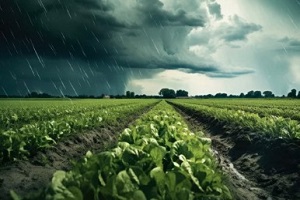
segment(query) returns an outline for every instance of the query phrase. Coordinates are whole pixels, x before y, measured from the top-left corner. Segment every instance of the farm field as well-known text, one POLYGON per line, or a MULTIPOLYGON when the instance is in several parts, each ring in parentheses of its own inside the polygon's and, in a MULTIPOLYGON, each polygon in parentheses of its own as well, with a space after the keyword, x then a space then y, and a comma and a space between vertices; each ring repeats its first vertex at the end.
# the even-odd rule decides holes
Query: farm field
POLYGON ((263 99, 195 99, 149 100, 127 99, 120 100, 110 99, 88 100, 0 100, 0 199, 9 199, 9 191, 14 190, 10 194, 15 197, 19 196, 25 199, 191 199, 268 199, 300 199, 300 123, 299 118, 300 102, 296 100, 263 99))

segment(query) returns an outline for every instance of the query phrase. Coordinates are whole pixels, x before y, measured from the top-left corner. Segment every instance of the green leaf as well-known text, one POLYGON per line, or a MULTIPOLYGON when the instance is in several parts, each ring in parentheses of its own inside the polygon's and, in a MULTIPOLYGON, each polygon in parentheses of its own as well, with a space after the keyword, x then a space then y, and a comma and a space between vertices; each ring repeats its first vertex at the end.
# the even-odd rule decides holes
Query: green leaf
POLYGON ((66 176, 66 172, 61 170, 59 170, 55 172, 52 179, 52 187, 55 188, 53 189, 58 188, 62 186, 62 182, 63 180, 66 176))
POLYGON ((139 186, 140 182, 139 179, 135 173, 132 168, 129 168, 127 172, 131 179, 134 180, 139 186))
POLYGON ((162 168, 161 167, 157 167, 153 169, 152 169, 150 173, 150 177, 154 179, 156 183, 158 190, 162 196, 165 192, 165 174, 162 168))
POLYGON ((118 191, 119 194, 123 193, 127 193, 132 192, 136 189, 135 185, 133 184, 130 177, 126 171, 127 170, 122 170, 124 171, 120 171, 117 175, 116 180, 116 187, 118 191))
POLYGON ((10 195, 13 200, 21 200, 22 199, 18 194, 17 196, 17 192, 16 194, 13 190, 10 190, 10 195))
POLYGON ((134 192, 132 198, 129 199, 131 200, 147 200, 147 199, 144 194, 141 190, 138 190, 134 192))
POLYGON ((162 167, 162 163, 163 159, 165 156, 166 152, 166 148, 161 146, 157 146, 153 148, 152 148, 150 152, 150 154, 152 158, 156 165, 162 167))
POLYGON ((70 200, 81 200, 85 199, 83 197, 83 195, 80 189, 74 186, 70 186, 72 187, 68 187, 67 190, 73 195, 69 195, 71 196, 67 199, 70 200))

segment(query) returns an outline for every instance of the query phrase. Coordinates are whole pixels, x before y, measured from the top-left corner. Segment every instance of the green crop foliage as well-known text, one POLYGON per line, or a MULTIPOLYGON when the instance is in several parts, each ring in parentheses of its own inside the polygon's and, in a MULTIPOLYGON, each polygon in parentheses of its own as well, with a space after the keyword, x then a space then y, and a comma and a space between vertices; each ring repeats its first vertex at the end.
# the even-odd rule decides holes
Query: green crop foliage
POLYGON ((299 100, 273 100, 257 99, 253 100, 249 99, 210 99, 208 100, 204 99, 199 100, 186 100, 180 102, 184 102, 198 105, 207 106, 215 108, 225 108, 229 110, 233 110, 237 111, 239 110, 243 111, 257 114, 261 117, 275 116, 280 117, 288 118, 300 121, 300 105, 299 100))
MULTIPOLYGON (((81 131, 99 127, 102 126, 116 126, 120 121, 125 120, 127 115, 133 115, 137 113, 142 109, 148 106, 153 106, 158 100, 132 101, 127 105, 128 100, 123 100, 121 101, 112 101, 110 106, 109 101, 105 101, 105 106, 101 105, 101 101, 89 101, 88 105, 84 100, 81 105, 79 100, 75 104, 79 107, 69 108, 64 106, 59 109, 61 114, 59 118, 56 113, 58 108, 53 108, 51 104, 45 104, 42 110, 43 110, 45 117, 50 120, 35 120, 30 123, 22 123, 24 122, 31 121, 26 118, 29 115, 24 110, 16 115, 21 116, 16 118, 16 120, 21 119, 23 120, 21 124, 14 124, 0 130, 0 164, 4 162, 20 159, 24 159, 33 155, 38 151, 54 146, 59 141, 63 138, 81 131), (63 107, 67 110, 62 110, 63 107), (49 115, 48 118, 45 116, 49 115), (22 114, 23 111, 24 117, 22 114)), ((36 108, 29 104, 33 107, 27 107, 30 111, 29 113, 39 112, 34 110, 36 108)))
POLYGON ((200 101, 185 100, 183 101, 171 101, 176 104, 183 107, 193 112, 197 112, 204 116, 217 119, 221 121, 225 122, 231 125, 246 127, 253 131, 257 131, 257 132, 266 134, 270 136, 276 137, 291 138, 300 138, 300 125, 298 121, 293 120, 286 118, 280 116, 268 115, 264 117, 258 116, 260 115, 256 113, 248 112, 242 110, 238 110, 216 107, 212 106, 202 105, 200 101))
MULTIPOLYGON (((112 199, 125 200, 130 199, 134 200, 153 199, 187 200, 191 199, 232 199, 228 188, 224 185, 222 175, 218 169, 213 155, 211 149, 211 141, 202 134, 195 134, 190 131, 179 115, 167 103, 163 101, 148 113, 138 120, 130 128, 126 128, 119 137, 118 145, 109 151, 96 154, 89 152, 86 155, 81 161, 77 162, 72 170, 68 172, 62 171, 58 171, 53 175, 51 185, 38 194, 30 196, 22 199, 112 199)), ((19 198, 15 193, 12 193, 15 200, 19 198)))

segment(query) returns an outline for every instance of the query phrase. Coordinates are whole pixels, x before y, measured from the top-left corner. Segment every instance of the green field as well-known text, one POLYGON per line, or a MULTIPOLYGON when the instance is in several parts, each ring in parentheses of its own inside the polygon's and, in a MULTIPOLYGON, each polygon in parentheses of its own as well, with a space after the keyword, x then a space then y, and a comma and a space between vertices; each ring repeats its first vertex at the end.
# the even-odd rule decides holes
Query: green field
POLYGON ((271 135, 275 137, 300 138, 300 102, 297 100, 251 100, 253 99, 239 100, 235 99, 231 100, 218 99, 216 100, 179 100, 171 101, 176 104, 200 113, 204 116, 208 117, 212 117, 224 122, 234 125, 248 128, 252 130, 271 135))
MULTIPOLYGON (((36 159, 38 152, 52 151, 59 144, 81 134, 88 135, 89 131, 97 131, 101 133, 102 129, 115 131, 119 128, 124 130, 114 133, 118 139, 114 145, 102 152, 92 153, 92 147, 85 149, 86 155, 74 162, 72 169, 67 171, 57 170, 54 174, 50 184, 29 195, 24 199, 235 199, 238 192, 228 182, 232 181, 219 162, 217 154, 213 153, 211 141, 216 139, 205 131, 213 131, 216 127, 224 131, 246 136, 249 140, 247 145, 256 140, 262 141, 266 138, 272 142, 280 139, 286 142, 298 141, 300 137, 300 104, 299 100, 265 99, 197 99, 147 100, 123 99, 75 100, 47 99, 39 100, 11 99, 9 100, 0 100, 0 166, 8 167, 16 162, 29 162, 36 159), (193 117, 199 124, 188 120, 193 117)), ((5 188, 5 190, 13 189, 12 196, 17 200, 18 188, 5 188)), ((0 176, 0 180, 5 181, 5 177, 0 176)), ((266 190, 272 196, 272 191, 266 190)))

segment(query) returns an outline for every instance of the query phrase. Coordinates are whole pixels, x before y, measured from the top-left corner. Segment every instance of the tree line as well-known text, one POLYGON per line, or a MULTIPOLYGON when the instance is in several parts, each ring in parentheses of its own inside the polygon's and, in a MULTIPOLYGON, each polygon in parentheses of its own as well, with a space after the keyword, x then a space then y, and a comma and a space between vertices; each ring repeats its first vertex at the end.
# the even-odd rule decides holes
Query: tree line
MULTIPOLYGON (((250 90, 252 91, 250 91, 246 93, 242 93, 239 95, 231 95, 233 94, 228 95, 227 93, 218 93, 214 95, 210 94, 206 95, 197 95, 194 97, 199 98, 274 98, 276 97, 275 94, 274 95, 272 91, 263 91, 265 92, 250 90)), ((292 89, 286 96, 284 95, 280 97, 284 98, 286 97, 291 98, 300 98, 300 90, 297 95, 297 93, 296 89, 292 89)))
MULTIPOLYGON (((80 95, 74 96, 70 95, 60 96, 55 96, 45 93, 31 92, 23 96, 21 95, 15 95, 11 96, 5 95, 0 95, 0 98, 72 98, 85 99, 114 98, 118 99, 139 98, 188 98, 188 91, 181 89, 175 91, 174 89, 166 88, 162 88, 158 93, 158 95, 147 95, 145 94, 139 95, 132 91, 126 91, 125 94, 110 95, 102 94, 98 96, 90 95, 80 95)), ((195 98, 273 98, 277 97, 270 91, 264 91, 264 92, 252 90, 246 93, 242 93, 239 95, 235 95, 224 93, 218 93, 214 95, 213 94, 201 95, 196 95, 195 98)), ((297 89, 293 89, 285 96, 284 94, 281 98, 300 98, 300 90, 297 94, 297 89)))
POLYGON ((164 98, 169 98, 184 97, 188 97, 188 92, 184 90, 177 90, 175 93, 175 90, 167 88, 163 88, 159 91, 159 95, 160 95, 164 98))

